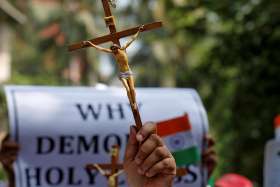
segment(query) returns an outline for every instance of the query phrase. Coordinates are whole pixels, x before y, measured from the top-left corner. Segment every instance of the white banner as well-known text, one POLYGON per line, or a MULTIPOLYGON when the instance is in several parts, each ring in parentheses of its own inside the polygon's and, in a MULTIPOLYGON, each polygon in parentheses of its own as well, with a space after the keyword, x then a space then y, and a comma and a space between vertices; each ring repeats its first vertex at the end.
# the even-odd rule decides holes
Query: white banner
MULTIPOLYGON (((103 90, 99 90, 92 88, 62 87, 37 87, 9 86, 5 88, 7 97, 10 123, 10 136, 19 143, 21 147, 19 156, 14 166, 16 177, 16 187, 62 187, 75 186, 88 187, 93 186, 100 187, 107 186, 107 182, 105 178, 96 171, 89 172, 85 169, 85 165, 89 163, 110 163, 110 157, 108 152, 113 144, 119 144, 121 149, 120 162, 121 164, 128 136, 129 126, 135 123, 127 99, 124 89, 110 88, 103 90)), ((187 112, 191 123, 193 135, 201 150, 202 148, 202 137, 208 130, 208 123, 205 111, 197 92, 192 89, 146 89, 142 88, 137 90, 137 98, 143 122, 150 121, 161 121, 180 116, 187 112)), ((199 166, 190 166, 188 175, 180 177, 175 180, 176 187, 202 187, 202 173, 199 166)), ((119 179, 119 187, 126 187, 123 174, 119 179)))
POLYGON ((280 185, 280 141, 274 140, 272 140, 267 143, 265 151, 265 156, 264 175, 264 187, 279 187, 280 185))

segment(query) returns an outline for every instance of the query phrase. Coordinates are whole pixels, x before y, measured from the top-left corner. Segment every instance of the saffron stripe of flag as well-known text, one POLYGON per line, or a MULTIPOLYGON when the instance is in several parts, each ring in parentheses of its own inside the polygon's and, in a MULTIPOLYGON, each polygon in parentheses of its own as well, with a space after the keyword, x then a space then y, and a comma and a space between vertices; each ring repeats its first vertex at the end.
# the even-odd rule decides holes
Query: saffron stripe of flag
POLYGON ((198 148, 195 142, 192 134, 191 131, 192 128, 187 114, 182 116, 164 121, 158 122, 157 125, 157 131, 158 135, 162 137, 165 143, 171 152, 174 157, 176 161, 177 166, 196 164, 200 161, 200 156, 198 148))
POLYGON ((191 130, 191 127, 187 114, 186 114, 183 116, 172 119, 166 120, 167 121, 162 121, 157 123, 157 132, 159 136, 163 137, 169 135, 175 134, 179 132, 182 132, 191 130))

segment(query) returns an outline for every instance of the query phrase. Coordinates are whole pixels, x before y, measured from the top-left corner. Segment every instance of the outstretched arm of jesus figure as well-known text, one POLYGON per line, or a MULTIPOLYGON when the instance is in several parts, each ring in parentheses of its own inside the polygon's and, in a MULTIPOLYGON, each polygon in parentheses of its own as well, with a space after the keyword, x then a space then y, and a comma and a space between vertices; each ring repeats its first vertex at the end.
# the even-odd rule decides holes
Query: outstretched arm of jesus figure
POLYGON ((130 187, 172 187, 173 180, 176 174, 176 165, 175 161, 170 152, 161 139, 156 133, 156 124, 152 123, 146 123, 137 133, 135 127, 131 127, 130 132, 129 140, 126 148, 124 164, 124 171, 126 174, 127 182, 130 187))
POLYGON ((127 49, 138 37, 141 31, 142 32, 144 28, 143 24, 142 26, 139 27, 139 29, 136 34, 134 34, 131 38, 121 49, 127 49))
POLYGON ((93 47, 98 50, 101 51, 109 53, 112 53, 112 50, 104 48, 94 44, 90 41, 83 41, 83 44, 87 45, 91 45, 89 46, 93 47))
POLYGON ((94 166, 99 172, 101 174, 104 176, 106 176, 106 172, 97 164, 94 164, 94 166))

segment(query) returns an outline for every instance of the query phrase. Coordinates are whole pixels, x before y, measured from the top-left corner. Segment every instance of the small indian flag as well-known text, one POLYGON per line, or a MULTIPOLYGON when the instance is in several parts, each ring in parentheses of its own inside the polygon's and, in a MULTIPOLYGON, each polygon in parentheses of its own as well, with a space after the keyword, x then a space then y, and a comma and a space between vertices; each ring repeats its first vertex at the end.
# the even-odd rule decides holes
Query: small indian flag
POLYGON ((191 132, 191 125, 189 121, 188 115, 184 115, 176 118, 163 121, 157 123, 157 134, 162 137, 167 146, 171 152, 176 161, 177 166, 196 164, 200 161, 200 156, 199 151, 191 132))

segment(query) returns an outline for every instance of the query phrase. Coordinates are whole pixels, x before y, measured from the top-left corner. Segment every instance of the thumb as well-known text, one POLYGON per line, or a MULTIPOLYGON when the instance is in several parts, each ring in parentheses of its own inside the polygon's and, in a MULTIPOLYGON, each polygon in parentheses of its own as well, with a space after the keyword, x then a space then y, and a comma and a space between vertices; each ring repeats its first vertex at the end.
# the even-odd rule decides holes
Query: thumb
POLYGON ((125 161, 130 161, 134 160, 135 157, 138 151, 138 144, 139 144, 137 140, 136 139, 136 131, 135 126, 131 126, 130 129, 130 133, 128 142, 126 147, 125 156, 125 161))

